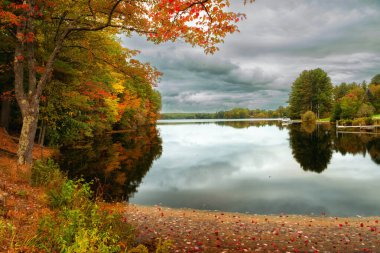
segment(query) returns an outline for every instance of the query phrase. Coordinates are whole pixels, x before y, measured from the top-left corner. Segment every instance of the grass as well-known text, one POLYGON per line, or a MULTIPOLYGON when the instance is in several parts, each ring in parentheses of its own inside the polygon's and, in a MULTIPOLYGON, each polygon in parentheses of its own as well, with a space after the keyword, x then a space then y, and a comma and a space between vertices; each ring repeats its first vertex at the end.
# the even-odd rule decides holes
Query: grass
POLYGON ((372 118, 375 119, 380 119, 380 114, 375 114, 377 115, 373 115, 372 118))
POLYGON ((330 118, 324 118, 322 119, 318 119, 317 122, 330 122, 330 118))

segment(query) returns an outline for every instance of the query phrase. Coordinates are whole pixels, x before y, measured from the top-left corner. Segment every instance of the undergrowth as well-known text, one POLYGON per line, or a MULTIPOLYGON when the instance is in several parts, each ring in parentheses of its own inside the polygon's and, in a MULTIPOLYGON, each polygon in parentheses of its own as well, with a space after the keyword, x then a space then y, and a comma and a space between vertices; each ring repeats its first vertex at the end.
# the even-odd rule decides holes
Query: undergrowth
MULTIPOLYGON (((135 240, 133 227, 127 223, 125 217, 121 214, 101 209, 94 199, 93 194, 90 188, 90 183, 86 183, 82 180, 70 180, 59 170, 59 166, 52 160, 36 162, 32 169, 31 184, 37 186, 47 186, 47 199, 49 207, 55 211, 54 214, 50 214, 40 218, 36 236, 29 242, 29 246, 39 252, 63 252, 67 253, 82 252, 117 252, 146 253, 150 251, 143 245, 136 245, 135 240)), ((155 253, 165 253, 170 251, 170 242, 166 241, 162 242, 158 242, 155 253)), ((2 233, 1 226, 0 222, 0 233, 2 233)))

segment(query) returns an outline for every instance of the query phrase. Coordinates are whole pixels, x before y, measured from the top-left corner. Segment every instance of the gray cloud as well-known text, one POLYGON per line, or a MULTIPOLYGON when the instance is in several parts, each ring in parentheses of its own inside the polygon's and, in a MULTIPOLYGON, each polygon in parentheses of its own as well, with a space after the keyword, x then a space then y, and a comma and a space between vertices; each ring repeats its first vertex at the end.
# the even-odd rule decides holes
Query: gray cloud
POLYGON ((240 32, 229 36, 215 55, 204 55, 201 49, 192 47, 182 42, 153 45, 141 37, 122 38, 127 47, 143 50, 139 59, 153 63, 165 74, 158 88, 163 97, 163 112, 194 111, 214 111, 239 106, 243 107, 272 109, 285 104, 291 84, 302 70, 320 67, 328 72, 334 83, 368 80, 380 70, 380 45, 379 41, 380 31, 380 2, 373 0, 293 0, 284 1, 269 0, 257 0, 255 4, 245 6, 239 1, 233 1, 232 10, 247 13, 247 19, 240 24, 240 32))

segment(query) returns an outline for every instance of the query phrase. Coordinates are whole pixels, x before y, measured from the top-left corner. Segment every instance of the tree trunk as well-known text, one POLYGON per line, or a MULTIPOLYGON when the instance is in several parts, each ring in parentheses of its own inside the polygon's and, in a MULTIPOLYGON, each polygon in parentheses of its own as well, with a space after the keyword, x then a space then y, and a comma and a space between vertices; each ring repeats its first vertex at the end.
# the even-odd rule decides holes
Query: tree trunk
POLYGON ((37 127, 38 117, 38 112, 30 112, 23 115, 23 123, 20 137, 19 141, 18 158, 18 163, 21 164, 28 164, 32 163, 32 158, 33 160, 32 154, 37 127))
POLYGON ((1 103, 1 114, 0 127, 2 127, 8 130, 9 126, 10 113, 11 109, 11 103, 10 99, 4 98, 1 103))

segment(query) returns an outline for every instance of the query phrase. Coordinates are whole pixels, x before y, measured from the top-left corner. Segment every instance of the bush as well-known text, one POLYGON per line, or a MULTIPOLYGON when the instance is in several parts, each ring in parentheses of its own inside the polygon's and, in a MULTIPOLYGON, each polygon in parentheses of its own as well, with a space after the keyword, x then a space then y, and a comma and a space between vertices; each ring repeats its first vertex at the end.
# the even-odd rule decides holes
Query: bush
POLYGON ((46 186, 61 182, 64 180, 64 176, 60 170, 59 166, 53 159, 49 159, 47 160, 37 160, 33 165, 31 171, 31 185, 34 186, 46 186))
POLYGON ((50 207, 54 209, 62 208, 69 208, 71 209, 83 207, 91 203, 91 199, 93 194, 90 188, 90 183, 83 183, 83 180, 79 180, 75 181, 71 180, 67 180, 59 186, 51 189, 47 192, 49 204, 50 207))
MULTIPOLYGON (((134 230, 132 226, 126 222, 125 218, 120 214, 101 209, 92 199, 93 193, 90 189, 90 183, 85 183, 81 180, 76 181, 70 180, 66 180, 59 188, 48 191, 50 206, 57 209, 56 215, 48 215, 40 219, 36 237, 31 242, 31 246, 47 252, 106 252, 148 252, 147 248, 141 244, 134 249, 135 243, 134 230)), ((170 242, 166 241, 162 243, 159 241, 156 252, 161 253, 169 252, 170 242)))
POLYGON ((338 121, 339 125, 348 126, 358 126, 363 125, 361 126, 367 125, 371 125, 375 124, 375 121, 370 117, 366 117, 368 118, 358 118, 351 120, 340 120, 338 121))
POLYGON ((308 111, 304 113, 301 118, 302 118, 302 122, 312 123, 316 121, 316 117, 315 113, 311 111, 308 111))
POLYGON ((90 184, 85 184, 82 179, 78 181, 68 180, 59 187, 61 188, 50 190, 48 193, 50 206, 58 210, 55 216, 48 215, 40 219, 36 238, 31 242, 33 246, 39 249, 43 249, 49 252, 119 252, 125 248, 132 247, 134 240, 133 230, 132 226, 123 221, 123 217, 119 214, 113 214, 107 211, 101 210, 96 203, 91 200, 93 194, 90 188, 90 184))
POLYGON ((355 126, 366 125, 366 123, 365 118, 358 118, 353 120, 352 121, 352 126, 355 126))
POLYGON ((368 125, 374 125, 375 123, 375 122, 371 117, 367 117, 366 119, 365 117, 365 124, 368 125))
POLYGON ((369 117, 373 115, 375 111, 375 109, 371 104, 363 103, 359 108, 356 114, 357 117, 369 117))
MULTIPOLYGON (((54 215, 46 215, 40 219, 37 234, 28 244, 32 247, 43 252, 108 252, 148 252, 146 247, 142 245, 134 248, 135 244, 134 230, 132 226, 126 222, 125 218, 121 214, 109 212, 105 210, 101 210, 95 201, 94 194, 91 190, 91 183, 84 183, 84 179, 78 180, 68 180, 60 171, 59 167, 54 161, 50 159, 46 161, 36 161, 32 169, 31 183, 35 186, 48 186, 47 193, 49 206, 55 210, 54 215)), ((170 243, 165 240, 162 244, 160 240, 156 252, 163 253, 169 252, 170 243)), ((2 243, 3 234, 8 233, 10 229, 0 220, 0 243, 2 243)))

